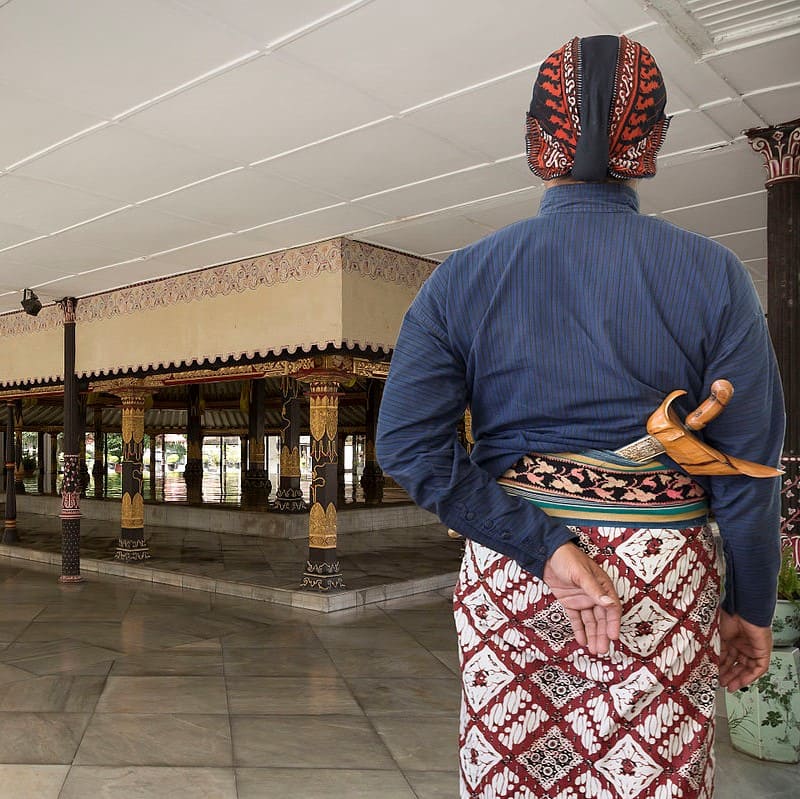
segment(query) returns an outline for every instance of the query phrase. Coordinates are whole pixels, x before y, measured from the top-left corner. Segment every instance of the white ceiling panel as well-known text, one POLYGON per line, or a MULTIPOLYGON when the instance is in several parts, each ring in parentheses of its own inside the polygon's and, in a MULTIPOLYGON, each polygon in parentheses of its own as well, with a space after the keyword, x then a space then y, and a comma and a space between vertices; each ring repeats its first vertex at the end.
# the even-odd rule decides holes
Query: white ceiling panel
POLYGON ((704 109, 704 113, 716 123, 732 139, 740 135, 743 130, 763 125, 765 121, 749 106, 751 99, 744 100, 738 98, 734 100, 704 109))
POLYGON ((217 226, 154 211, 146 206, 129 208, 91 224, 70 230, 53 238, 57 240, 62 237, 76 241, 82 241, 105 248, 118 250, 132 256, 150 254, 224 233, 224 229, 217 226))
POLYGON ((744 265, 745 265, 754 281, 766 281, 767 277, 767 258, 757 258, 746 261, 744 265))
POLYGON ((490 233, 494 229, 460 216, 448 216, 437 219, 427 218, 400 223, 378 233, 365 233, 363 240, 409 252, 433 253, 455 249, 465 246, 490 233))
POLYGON ((800 82, 797 85, 749 96, 747 102, 770 126, 794 119, 800 116, 800 82))
POLYGON ((413 112, 407 118, 416 125, 441 136, 458 145, 480 152, 490 161, 525 151, 525 114, 529 107, 533 85, 537 70, 531 69, 487 86, 413 112))
POLYGON ((43 233, 52 233, 60 229, 97 216, 121 206, 119 201, 93 195, 53 183, 26 178, 16 174, 0 175, 0 220, 43 233))
POLYGON ((259 58, 146 110, 130 119, 130 124, 140 130, 185 144, 207 153, 242 163, 250 163, 384 117, 388 113, 387 106, 333 79, 324 72, 295 63, 288 63, 279 53, 259 58))
POLYGON ((751 195, 733 198, 709 204, 662 214, 665 219, 681 227, 712 236, 750 229, 766 225, 766 189, 751 195))
POLYGON ((424 183, 367 198, 359 203, 396 218, 401 218, 478 200, 491 196, 527 187, 540 182, 529 170, 526 159, 522 157, 511 161, 483 166, 424 183))
POLYGON ((691 111, 672 116, 664 145, 661 152, 665 155, 724 141, 728 138, 726 132, 722 129, 711 119, 701 111, 691 111))
POLYGON ((349 199, 395 187, 480 163, 482 159, 478 154, 459 149, 453 144, 424 131, 403 120, 392 119, 380 124, 264 164, 256 168, 266 175, 277 174, 315 186, 333 194, 344 195, 349 199))
POLYGON ((274 175, 269 175, 255 167, 241 170, 147 203, 147 208, 156 211, 164 211, 215 224, 229 231, 250 227, 312 210, 338 202, 340 198, 274 175))
POLYGON ((593 11, 595 15, 608 21, 610 27, 604 32, 620 34, 644 25, 653 24, 652 17, 648 15, 640 0, 587 0, 586 5, 593 11))
POLYGON ((246 38, 224 27, 167 3, 155 0, 72 0, 24 0, 3 7, 0 29, 0 73, 20 89, 88 113, 112 116, 246 53, 252 47, 246 38))
POLYGON ((278 2, 265 2, 265 0, 172 0, 176 4, 194 13, 222 22, 231 29, 248 38, 255 47, 262 47, 314 22, 347 4, 347 0, 304 0, 300 3, 278 2))
POLYGON ((701 203, 723 197, 730 197, 752 192, 763 188, 765 177, 761 157, 753 153, 746 141, 720 149, 687 157, 659 159, 658 173, 653 180, 640 181, 639 192, 651 207, 659 211, 701 203))
POLYGON ((747 231, 721 236, 714 237, 718 242, 734 252, 740 260, 745 261, 758 258, 766 252, 767 240, 766 228, 758 230, 747 231))
POLYGON ((377 0, 332 25, 290 44, 282 51, 325 70, 387 102, 397 111, 537 62, 575 35, 584 36, 608 32, 606 28, 586 17, 584 4, 578 0, 566 0, 546 7, 528 0, 506 0, 501 4, 482 2, 461 3, 424 0, 377 0))
POLYGON ((39 231, 0 221, 0 251, 8 247, 10 247, 34 238, 42 234, 39 231))
POLYGON ((51 181, 126 202, 136 202, 237 166, 233 161, 224 161, 167 141, 143 134, 128 127, 123 123, 102 129, 19 168, 16 174, 51 181))
POLYGON ((75 273, 123 260, 137 254, 105 247, 101 247, 86 241, 81 227, 55 236, 49 236, 15 249, 0 254, 0 275, 4 280, 7 276, 5 255, 10 262, 31 266, 47 266, 54 272, 53 277, 75 273))
POLYGON ((800 34, 755 46, 712 57, 708 61, 739 93, 743 93, 776 85, 800 81, 800 34))
POLYGON ((16 86, 0 84, 0 105, 3 115, 3 123, 0 127, 0 168, 5 168, 55 143, 80 131, 102 122, 101 117, 84 113, 25 94, 16 86))
POLYGON ((247 232, 248 239, 263 243, 262 252, 280 248, 287 248, 305 243, 323 240, 354 231, 361 230, 386 221, 386 216, 365 208, 347 204, 297 218, 278 225, 272 225, 247 232))
MULTIPOLYGON (((31 287, 43 283, 48 283, 60 276, 60 270, 53 270, 45 264, 30 264, 14 258, 6 258, 4 254, 0 254, 0 266, 5 277, 3 283, 11 288, 20 291, 27 287, 31 287)), ((20 296, 14 300, 15 308, 19 307, 20 296)), ((47 290, 43 289, 43 296, 47 294, 47 290)))
POLYGON ((530 189, 517 194, 495 199, 466 210, 463 215, 493 230, 497 230, 513 223, 536 215, 545 187, 540 183, 530 189))

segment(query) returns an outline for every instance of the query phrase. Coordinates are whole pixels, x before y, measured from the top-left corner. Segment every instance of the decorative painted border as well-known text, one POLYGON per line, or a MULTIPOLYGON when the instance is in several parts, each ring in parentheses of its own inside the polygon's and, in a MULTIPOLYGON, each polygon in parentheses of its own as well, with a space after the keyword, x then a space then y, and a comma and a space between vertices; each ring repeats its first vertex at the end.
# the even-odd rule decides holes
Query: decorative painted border
MULTIPOLYGON (((244 292, 291 281, 302 281, 324 273, 349 272, 418 289, 438 264, 434 262, 350 239, 338 238, 223 265, 187 272, 180 275, 134 284, 128 287, 81 298, 77 305, 76 322, 84 323, 216 296, 244 292)), ((0 336, 12 336, 50 329, 62 325, 63 315, 57 306, 45 306, 37 317, 30 317, 22 311, 0 315, 0 336)))

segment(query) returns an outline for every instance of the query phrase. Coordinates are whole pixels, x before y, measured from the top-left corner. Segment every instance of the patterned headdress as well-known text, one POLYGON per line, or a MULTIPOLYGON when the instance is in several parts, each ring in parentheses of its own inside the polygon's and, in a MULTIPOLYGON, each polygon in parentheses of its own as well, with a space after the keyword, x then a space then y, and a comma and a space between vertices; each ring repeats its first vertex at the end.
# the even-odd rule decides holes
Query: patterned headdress
POLYGON ((530 170, 545 180, 566 176, 583 181, 602 181, 610 177, 622 179, 652 177, 656 171, 656 155, 664 140, 670 119, 665 116, 666 90, 658 66, 646 47, 623 36, 594 36, 581 39, 575 38, 553 53, 542 63, 534 88, 530 109, 527 115, 526 145, 530 170))

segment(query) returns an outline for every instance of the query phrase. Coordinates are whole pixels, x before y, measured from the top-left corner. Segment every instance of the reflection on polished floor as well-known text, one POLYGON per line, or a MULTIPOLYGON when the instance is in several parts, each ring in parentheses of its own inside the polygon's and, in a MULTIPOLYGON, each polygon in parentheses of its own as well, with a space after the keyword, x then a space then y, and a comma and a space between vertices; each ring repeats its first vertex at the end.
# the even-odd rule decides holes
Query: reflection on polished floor
MULTIPOLYGON (((59 587, 52 569, 0 561, 0 798, 5 799, 237 799, 268 799, 291 796, 310 799, 453 799, 457 796, 456 747, 459 686, 454 631, 448 591, 435 592, 350 611, 322 614, 167 587, 144 586, 128 580, 95 576, 81 586, 59 587)), ((796 794, 799 767, 761 763, 731 751, 721 718, 717 796, 721 799, 788 799, 796 794)))

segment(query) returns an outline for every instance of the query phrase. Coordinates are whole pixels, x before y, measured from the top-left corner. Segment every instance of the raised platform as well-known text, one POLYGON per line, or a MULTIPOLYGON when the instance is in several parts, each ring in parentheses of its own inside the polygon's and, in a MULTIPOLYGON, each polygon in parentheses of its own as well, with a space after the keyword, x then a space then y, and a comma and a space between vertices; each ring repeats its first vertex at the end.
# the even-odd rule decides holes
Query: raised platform
MULTIPOLYGON (((331 612, 454 586, 462 552, 462 543, 449 538, 439 523, 374 530, 352 531, 339 539, 338 555, 347 589, 326 594, 299 589, 307 553, 307 544, 304 538, 273 538, 236 533, 150 525, 145 528, 152 558, 140 563, 122 563, 113 559, 119 531, 118 523, 84 517, 81 526, 81 565, 83 574, 98 573, 323 612, 331 612)), ((0 545, 0 557, 29 561, 52 566, 55 580, 61 566, 61 524, 57 516, 19 512, 18 519, 19 545, 0 545)), ((395 507, 387 509, 389 513, 402 509, 395 507)))
MULTIPOLYGON (((209 504, 195 506, 182 503, 145 503, 145 528, 153 526, 245 535, 271 539, 308 539, 308 514, 284 514, 266 509, 262 511, 209 504)), ((392 503, 378 506, 345 506, 339 510, 337 517, 339 535, 425 525, 438 523, 435 516, 410 503, 392 503)), ((18 512, 54 517, 59 515, 61 496, 30 494, 16 496, 18 512)), ((81 500, 81 512, 84 518, 118 524, 120 517, 120 500, 86 498, 81 500)))

